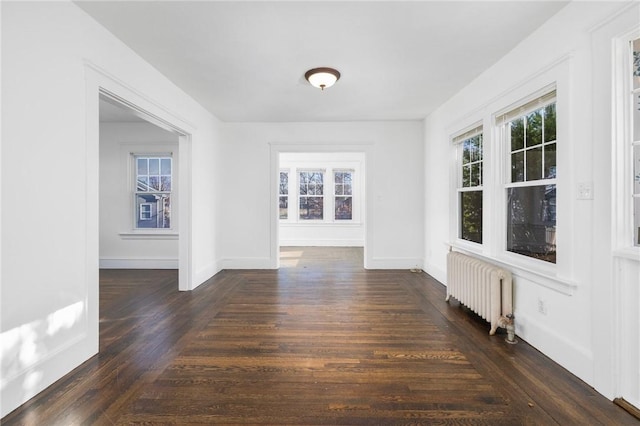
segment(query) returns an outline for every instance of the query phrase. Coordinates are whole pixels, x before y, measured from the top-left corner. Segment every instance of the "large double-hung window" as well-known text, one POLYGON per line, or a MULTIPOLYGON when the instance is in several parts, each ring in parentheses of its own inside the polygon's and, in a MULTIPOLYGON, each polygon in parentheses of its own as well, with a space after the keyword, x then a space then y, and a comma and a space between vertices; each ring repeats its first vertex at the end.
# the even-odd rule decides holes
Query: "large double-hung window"
POLYGON ((503 131, 508 159, 508 174, 505 186, 506 194, 506 249, 511 252, 556 264, 556 215, 557 169, 556 154, 557 150, 556 129, 556 96, 554 90, 498 117, 503 131))
POLYGON ((321 171, 301 171, 299 174, 299 220, 322 220, 324 217, 324 173, 321 171))
POLYGON ((135 217, 135 228, 140 229, 150 228, 161 229, 171 228, 171 212, 172 174, 172 158, 168 156, 151 156, 141 155, 134 157, 135 167, 135 191, 134 195, 135 217))
POLYGON ((334 171, 334 209, 335 207, 334 216, 335 220, 339 221, 346 220, 353 220, 353 175, 352 171, 343 170, 345 171, 334 171))

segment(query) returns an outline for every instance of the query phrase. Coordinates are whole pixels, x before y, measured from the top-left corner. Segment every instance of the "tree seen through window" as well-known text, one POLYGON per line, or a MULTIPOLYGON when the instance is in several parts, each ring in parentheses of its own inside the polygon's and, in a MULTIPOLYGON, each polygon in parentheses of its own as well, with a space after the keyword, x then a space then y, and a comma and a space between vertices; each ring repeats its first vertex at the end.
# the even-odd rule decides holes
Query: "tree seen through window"
POLYGON ((323 185, 324 178, 323 173, 318 171, 304 171, 299 173, 299 218, 302 220, 322 220, 324 216, 324 183, 323 185))
POLYGON ((483 176, 483 135, 480 133, 465 139, 460 143, 461 151, 461 186, 458 190, 459 194, 459 212, 460 216, 459 227, 459 238, 481 244, 483 240, 482 235, 483 209, 483 192, 482 188, 483 176))
POLYGON ((555 180, 557 176, 556 163, 556 106, 554 102, 514 119, 507 124, 509 133, 511 184, 507 186, 507 250, 516 253, 553 263, 556 263, 556 185, 555 180))

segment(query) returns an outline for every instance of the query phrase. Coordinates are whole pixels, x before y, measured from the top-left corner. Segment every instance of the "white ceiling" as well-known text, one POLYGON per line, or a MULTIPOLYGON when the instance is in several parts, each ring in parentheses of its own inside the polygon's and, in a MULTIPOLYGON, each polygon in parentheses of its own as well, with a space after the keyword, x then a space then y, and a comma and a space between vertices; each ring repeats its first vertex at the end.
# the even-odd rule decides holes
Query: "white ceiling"
POLYGON ((120 105, 115 104, 106 100, 101 97, 99 101, 99 122, 146 122, 143 118, 132 110, 120 105))
POLYGON ((504 55, 567 3, 556 1, 408 1, 369 2, 363 1, 257 1, 81 1, 78 5, 222 121, 235 122, 260 121, 270 122, 422 119, 504 55), (343 75, 336 85, 322 92, 305 82, 304 74, 308 69, 321 66, 336 67, 343 75))

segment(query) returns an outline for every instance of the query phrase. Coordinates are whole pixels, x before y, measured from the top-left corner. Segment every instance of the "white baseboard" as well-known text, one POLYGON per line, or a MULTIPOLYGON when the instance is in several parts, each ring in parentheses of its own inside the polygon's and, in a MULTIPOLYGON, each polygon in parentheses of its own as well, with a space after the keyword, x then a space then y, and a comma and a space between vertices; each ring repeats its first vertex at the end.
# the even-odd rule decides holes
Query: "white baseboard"
POLYGON ((341 240, 337 239, 327 240, 321 240, 313 239, 315 240, 297 239, 288 239, 290 240, 281 239, 279 243, 280 247, 288 247, 286 246, 295 247, 360 247, 364 247, 364 240, 341 240))
POLYGON ((431 276, 441 283, 446 286, 447 280, 446 271, 436 266, 425 261, 424 264, 424 271, 431 276))
POLYGON ((0 400, 0 418, 4 417, 71 371, 97 353, 97 342, 94 348, 86 334, 82 334, 64 347, 45 354, 44 358, 18 372, 5 371, 7 361, 3 360, 0 400))
POLYGON ((99 262, 99 267, 102 269, 178 269, 179 266, 178 259, 108 259, 102 258, 99 262))
MULTIPOLYGON (((220 270, 225 269, 276 269, 276 259, 266 258, 228 258, 223 259, 219 262, 220 270)), ((422 269, 422 260, 418 258, 375 258, 369 260, 366 266, 367 269, 408 269, 417 268, 422 269)))
POLYGON ((232 258, 222 259, 219 263, 220 269, 276 269, 276 265, 275 260, 268 257, 263 257, 257 258, 232 258))
POLYGON ((411 269, 415 268, 422 269, 422 265, 423 261, 419 258, 370 258, 365 260, 365 265, 366 269, 411 269))
POLYGON ((194 289, 208 280, 222 270, 220 266, 220 261, 213 261, 204 267, 200 269, 194 273, 193 282, 194 285, 192 289, 194 289))
POLYGON ((593 384, 594 377, 593 372, 594 364, 592 352, 585 348, 575 344, 559 334, 554 330, 543 325, 538 321, 523 314, 517 313, 517 306, 514 312, 515 319, 516 334, 532 346, 575 375, 584 381, 589 384, 593 384))

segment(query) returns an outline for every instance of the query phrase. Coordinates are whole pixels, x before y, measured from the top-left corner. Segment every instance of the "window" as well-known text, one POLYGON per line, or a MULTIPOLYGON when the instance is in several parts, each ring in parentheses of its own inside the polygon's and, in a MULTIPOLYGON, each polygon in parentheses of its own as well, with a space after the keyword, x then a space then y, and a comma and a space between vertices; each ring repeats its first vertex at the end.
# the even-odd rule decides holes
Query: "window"
POLYGON ((135 189, 134 194, 135 218, 135 228, 161 228, 165 229, 171 227, 171 202, 172 180, 172 158, 164 156, 134 156, 135 166, 135 189))
POLYGON ((632 57, 631 69, 630 73, 632 76, 631 94, 632 100, 632 139, 631 141, 633 156, 633 236, 634 246, 640 246, 640 37, 630 42, 632 57))
POLYGON ((317 171, 301 171, 299 175, 299 218, 302 220, 322 220, 324 216, 323 176, 323 172, 317 171))
POLYGON ((334 188, 335 200, 334 204, 335 212, 335 220, 352 220, 353 216, 353 194, 352 171, 336 171, 334 174, 334 188))
POLYGON ((457 146, 459 164, 458 169, 458 207, 459 227, 458 237, 464 240, 482 244, 483 203, 483 142, 482 125, 453 138, 453 141, 457 146))
POLYGON ((288 189, 289 183, 289 173, 285 171, 280 171, 279 196, 279 219, 288 219, 289 203, 288 189))
POLYGON ((296 154, 287 154, 280 163, 275 185, 279 185, 277 198, 279 220, 286 228, 295 229, 296 227, 310 229, 326 225, 327 229, 332 226, 351 228, 360 224, 361 216, 360 210, 362 201, 361 163, 355 154, 336 155, 332 154, 335 158, 325 154, 296 154))
POLYGON ((152 204, 148 203, 143 203, 141 204, 140 205, 140 220, 151 220, 152 218, 152 204))
POLYGON ((509 170, 508 182, 505 187, 507 194, 507 224, 506 247, 508 251, 552 263, 556 263, 556 118, 555 90, 505 114, 503 118, 508 156, 509 170))

